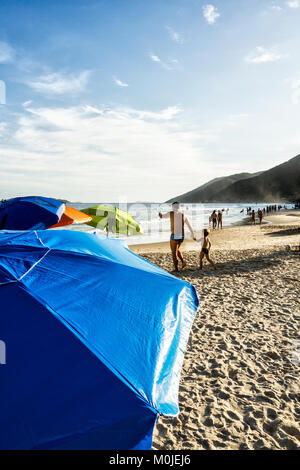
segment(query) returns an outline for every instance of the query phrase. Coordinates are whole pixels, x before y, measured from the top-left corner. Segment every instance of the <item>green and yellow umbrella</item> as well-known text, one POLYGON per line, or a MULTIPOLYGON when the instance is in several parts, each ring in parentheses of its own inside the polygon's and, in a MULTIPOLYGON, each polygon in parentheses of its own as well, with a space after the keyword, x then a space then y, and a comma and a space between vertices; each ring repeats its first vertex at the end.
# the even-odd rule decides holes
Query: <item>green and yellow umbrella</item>
POLYGON ((143 232, 138 222, 127 212, 122 210, 117 207, 106 205, 99 205, 92 207, 80 210, 91 216, 92 220, 86 224, 94 227, 98 229, 106 230, 107 232, 123 234, 124 235, 133 235, 142 234, 143 232))

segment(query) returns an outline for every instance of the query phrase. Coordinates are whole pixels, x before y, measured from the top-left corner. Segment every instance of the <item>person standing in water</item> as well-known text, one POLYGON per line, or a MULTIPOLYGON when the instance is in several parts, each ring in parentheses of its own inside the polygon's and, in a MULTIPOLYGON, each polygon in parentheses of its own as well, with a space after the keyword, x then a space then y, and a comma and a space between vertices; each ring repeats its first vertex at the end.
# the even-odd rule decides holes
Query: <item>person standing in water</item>
POLYGON ((218 229, 221 228, 222 230, 222 219, 223 215, 221 211, 219 209, 218 214, 218 220, 217 218, 218 222, 218 229))
POLYGON ((193 239, 196 240, 195 234, 193 229, 188 219, 180 210, 180 203, 177 201, 172 203, 172 210, 164 214, 159 213, 159 218, 170 218, 170 224, 171 232, 170 241, 170 245, 174 267, 175 272, 178 272, 178 258, 182 264, 182 269, 187 265, 183 258, 180 248, 181 245, 184 240, 184 229, 185 223, 189 229, 193 239))
POLYGON ((200 269, 204 268, 203 267, 203 258, 206 257, 207 261, 211 264, 215 271, 216 269, 215 263, 210 259, 209 253, 211 246, 211 242, 209 238, 209 231, 206 229, 205 228, 203 232, 204 234, 204 238, 201 251, 200 254, 200 269))
POLYGON ((217 210, 214 210, 211 215, 212 225, 213 223, 213 229, 216 229, 217 227, 217 216, 218 218, 216 211, 217 210))

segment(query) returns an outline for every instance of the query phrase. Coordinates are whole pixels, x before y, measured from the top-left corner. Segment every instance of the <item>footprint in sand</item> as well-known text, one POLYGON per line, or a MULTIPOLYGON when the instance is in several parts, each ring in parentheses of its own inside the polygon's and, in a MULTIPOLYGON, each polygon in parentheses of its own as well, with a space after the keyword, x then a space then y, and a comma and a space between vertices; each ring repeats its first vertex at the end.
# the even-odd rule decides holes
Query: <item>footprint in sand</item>
POLYGON ((230 417, 228 418, 239 421, 241 419, 237 414, 230 410, 226 410, 224 413, 225 418, 226 417, 230 417))
POLYGON ((295 423, 294 423, 286 421, 282 423, 280 427, 285 433, 290 435, 291 436, 296 437, 300 442, 300 427, 295 423))
POLYGON ((219 398, 227 400, 230 398, 230 394, 225 392, 221 390, 218 395, 219 398))
POLYGON ((204 425, 208 427, 212 427, 214 426, 214 422, 212 418, 210 417, 208 417, 203 423, 204 425))

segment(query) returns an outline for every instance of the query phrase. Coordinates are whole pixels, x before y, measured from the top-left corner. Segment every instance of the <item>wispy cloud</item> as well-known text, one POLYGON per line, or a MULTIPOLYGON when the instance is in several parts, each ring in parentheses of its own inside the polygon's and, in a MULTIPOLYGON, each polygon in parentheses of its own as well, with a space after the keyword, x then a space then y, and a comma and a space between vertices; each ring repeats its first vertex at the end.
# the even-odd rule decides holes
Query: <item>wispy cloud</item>
POLYGON ((150 58, 155 62, 161 63, 161 62, 160 58, 156 55, 152 54, 150 54, 150 58))
POLYGON ((158 56, 151 53, 150 52, 149 56, 152 61, 159 64, 162 67, 167 70, 176 70, 180 69, 178 59, 171 59, 166 62, 160 59, 158 56))
POLYGON ((0 64, 12 62, 14 59, 15 55, 15 51, 10 45, 5 42, 0 41, 0 64))
POLYGON ((25 83, 35 91, 40 93, 54 95, 59 95, 73 93, 77 93, 84 90, 87 84, 90 73, 89 71, 83 71, 77 76, 72 74, 58 73, 51 73, 46 75, 40 76, 35 79, 30 80, 25 83))
POLYGON ((116 85, 118 85, 120 87, 128 87, 128 84, 124 82, 123 82, 117 78, 118 77, 113 76, 113 79, 116 85))
POLYGON ((214 24, 217 18, 220 17, 220 14, 215 6, 211 4, 206 4, 208 5, 204 5, 202 9, 203 11, 203 15, 206 20, 209 24, 214 24))
POLYGON ((285 2, 287 6, 294 9, 299 8, 300 4, 299 0, 290 0, 285 2))
POLYGON ((22 106, 26 108, 27 107, 31 105, 32 104, 32 100, 28 100, 24 102, 23 101, 22 106))
POLYGON ((267 49, 267 48, 261 46, 257 46, 254 50, 247 55, 244 60, 249 63, 259 64, 260 63, 272 62, 277 61, 283 58, 284 56, 272 48, 267 49))
POLYGON ((172 40, 173 41, 179 44, 182 44, 184 42, 183 37, 180 33, 176 32, 173 28, 169 26, 165 26, 165 27, 169 34, 169 36, 172 40))
POLYGON ((189 173, 191 167, 197 167, 201 153, 201 140, 199 130, 181 122, 179 107, 175 105, 157 111, 129 108, 92 106, 27 108, 14 126, 17 130, 10 135, 10 146, 0 141, 0 172, 3 179, 9 181, 9 175, 14 174, 14 179, 20 191, 26 191, 27 183, 31 190, 63 197, 64 192, 69 197, 97 200, 105 198, 116 200, 122 192, 134 187, 133 197, 137 197, 141 191, 146 191, 145 197, 153 197, 153 189, 150 184, 148 191, 144 186, 145 177, 155 177, 158 186, 162 188, 168 181, 176 185, 189 173), (174 163, 172 175, 168 173, 170 161, 174 163), (182 155, 185 155, 185 165, 182 169, 182 155), (100 174, 102 183, 99 188, 99 178, 100 174))
POLYGON ((150 57, 152 61, 160 64, 163 68, 167 70, 171 70, 171 67, 163 61, 156 55, 152 54, 150 54, 150 57))

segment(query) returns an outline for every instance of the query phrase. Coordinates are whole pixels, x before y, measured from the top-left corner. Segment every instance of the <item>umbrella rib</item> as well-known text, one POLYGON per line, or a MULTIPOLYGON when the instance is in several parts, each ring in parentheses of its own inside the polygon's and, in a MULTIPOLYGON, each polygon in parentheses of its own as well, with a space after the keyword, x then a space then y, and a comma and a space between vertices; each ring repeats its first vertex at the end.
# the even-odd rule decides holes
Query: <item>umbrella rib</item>
POLYGON ((40 243, 46 248, 47 248, 47 252, 37 261, 23 274, 19 277, 19 278, 2 283, 0 283, 0 286, 7 285, 14 282, 19 282, 33 269, 40 263, 51 250, 51 248, 47 247, 38 236, 36 231, 34 231, 35 234, 40 243))
POLYGON ((21 281, 26 275, 40 263, 51 250, 50 247, 45 254, 44 252, 44 255, 29 268, 21 277, 17 279, 17 281, 21 281))
POLYGON ((38 235, 36 230, 34 230, 34 234, 35 234, 38 241, 45 247, 51 249, 47 246, 46 246, 38 235))

